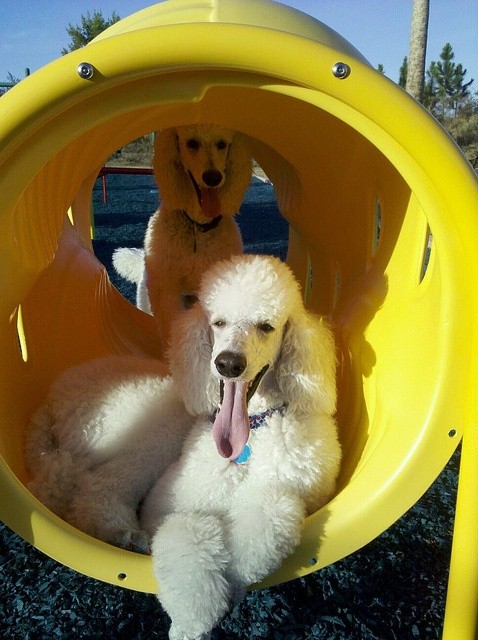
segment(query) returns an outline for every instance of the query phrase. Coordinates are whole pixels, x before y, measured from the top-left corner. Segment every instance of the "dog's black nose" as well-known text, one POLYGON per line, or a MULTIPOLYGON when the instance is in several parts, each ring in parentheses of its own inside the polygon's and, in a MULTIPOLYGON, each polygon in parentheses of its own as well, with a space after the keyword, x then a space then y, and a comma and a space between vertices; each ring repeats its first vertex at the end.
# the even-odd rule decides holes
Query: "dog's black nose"
POLYGON ((217 369, 220 374, 228 378, 235 378, 242 374, 246 368, 247 364, 246 358, 243 355, 229 351, 223 351, 215 358, 215 364, 217 369))
POLYGON ((223 176, 221 172, 217 170, 209 169, 211 170, 203 171, 202 178, 206 186, 212 188, 219 186, 223 180, 223 176))

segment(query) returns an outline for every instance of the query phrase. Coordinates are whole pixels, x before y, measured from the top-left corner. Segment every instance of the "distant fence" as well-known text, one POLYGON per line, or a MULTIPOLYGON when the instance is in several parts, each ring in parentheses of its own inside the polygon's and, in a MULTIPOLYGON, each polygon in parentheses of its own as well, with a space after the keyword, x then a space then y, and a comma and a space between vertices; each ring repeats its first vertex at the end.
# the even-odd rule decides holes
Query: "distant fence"
POLYGON ((99 170, 98 178, 102 178, 103 196, 103 201, 106 205, 107 201, 107 193, 106 176, 110 174, 119 174, 142 175, 152 175, 153 173, 152 168, 142 167, 124 167, 104 166, 99 170))

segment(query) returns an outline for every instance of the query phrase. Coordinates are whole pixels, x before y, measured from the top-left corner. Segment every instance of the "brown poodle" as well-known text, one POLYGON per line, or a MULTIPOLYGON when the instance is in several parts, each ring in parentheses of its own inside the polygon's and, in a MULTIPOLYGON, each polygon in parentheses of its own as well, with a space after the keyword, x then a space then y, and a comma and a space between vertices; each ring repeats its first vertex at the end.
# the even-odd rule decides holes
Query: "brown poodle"
POLYGON ((195 299, 202 274, 215 262, 243 252, 240 230, 233 218, 238 211, 252 176, 252 162, 243 137, 237 132, 211 124, 202 124, 179 127, 163 130, 156 137, 153 167, 161 198, 161 205, 149 221, 144 243, 144 253, 128 249, 118 249, 113 256, 115 268, 120 274, 137 283, 137 307, 153 314, 157 323, 164 350, 169 342, 170 328, 174 318, 195 299))

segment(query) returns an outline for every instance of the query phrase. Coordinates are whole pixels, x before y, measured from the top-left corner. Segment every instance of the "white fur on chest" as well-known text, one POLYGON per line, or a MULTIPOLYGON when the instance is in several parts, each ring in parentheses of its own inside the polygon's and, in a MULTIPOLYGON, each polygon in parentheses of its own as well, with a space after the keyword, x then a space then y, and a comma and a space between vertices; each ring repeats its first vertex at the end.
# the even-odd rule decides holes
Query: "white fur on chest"
POLYGON ((238 227, 234 220, 226 217, 221 220, 217 227, 208 231, 202 231, 194 225, 184 221, 182 212, 165 212, 160 210, 152 217, 156 220, 150 223, 145 240, 145 248, 148 264, 148 269, 154 273, 154 279, 160 281, 167 277, 173 280, 182 280, 188 283, 189 289, 193 291, 198 288, 201 276, 208 267, 218 261, 242 252, 242 242, 238 227))
POLYGON ((277 487, 282 485, 285 491, 292 486, 303 498, 310 509, 314 508, 314 489, 319 486, 324 470, 317 462, 318 455, 329 439, 335 439, 334 423, 330 422, 330 430, 325 426, 322 418, 320 426, 309 418, 300 423, 289 414, 276 413, 266 419, 265 424, 251 431, 248 443, 252 455, 244 465, 220 457, 212 436, 212 424, 210 420, 201 421, 196 424, 186 440, 180 460, 173 465, 159 481, 149 496, 144 506, 142 525, 152 536, 164 515, 174 511, 196 511, 226 516, 241 499, 241 495, 253 494, 272 483, 277 487))

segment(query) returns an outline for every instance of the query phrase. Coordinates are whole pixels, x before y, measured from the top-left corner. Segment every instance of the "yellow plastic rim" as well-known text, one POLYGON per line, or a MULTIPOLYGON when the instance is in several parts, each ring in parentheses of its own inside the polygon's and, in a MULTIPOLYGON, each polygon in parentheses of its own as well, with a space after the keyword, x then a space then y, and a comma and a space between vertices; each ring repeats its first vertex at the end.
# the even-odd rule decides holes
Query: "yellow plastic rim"
POLYGON ((246 23, 198 20, 158 25, 168 6, 177 11, 192 11, 190 2, 169 2, 116 25, 99 40, 48 65, 3 96, 0 148, 1 237, 0 354, 1 367, 0 486, 1 518, 23 537, 55 559, 93 577, 141 591, 156 591, 149 558, 107 546, 69 527, 36 502, 25 487, 23 440, 28 418, 58 371, 77 361, 112 351, 153 350, 152 330, 148 323, 118 298, 89 250, 89 197, 96 172, 111 152, 130 140, 154 129, 192 122, 213 121, 246 133, 255 154, 274 182, 279 205, 291 226, 288 261, 305 286, 308 306, 333 317, 343 357, 339 417, 345 456, 340 491, 327 507, 308 518, 301 547, 267 583, 290 579, 334 562, 366 544, 401 516, 433 482, 463 435, 476 431, 476 299, 477 281, 476 252, 478 197, 476 179, 457 148, 429 115, 395 85, 373 70, 334 34, 323 30, 300 36, 301 18, 294 13, 294 28, 287 30, 288 13, 276 16, 277 5, 264 2, 264 11, 284 24, 284 30, 246 23), (86 61, 93 69, 91 80, 80 77, 77 67, 86 61), (336 63, 345 63, 351 72, 344 78, 336 77, 336 63), (431 232, 433 240, 427 268, 423 267, 431 232), (64 224, 69 207, 76 231, 64 224))

